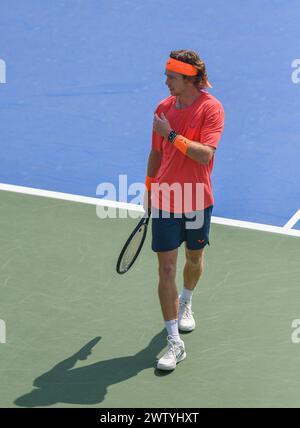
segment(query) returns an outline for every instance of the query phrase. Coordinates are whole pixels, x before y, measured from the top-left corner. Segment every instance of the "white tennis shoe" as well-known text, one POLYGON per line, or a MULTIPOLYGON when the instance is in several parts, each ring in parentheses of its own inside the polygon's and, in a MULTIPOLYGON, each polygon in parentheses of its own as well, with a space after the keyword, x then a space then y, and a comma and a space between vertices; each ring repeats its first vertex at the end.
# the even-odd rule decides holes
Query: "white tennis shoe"
POLYGON ((179 330, 187 332, 195 329, 195 320, 193 316, 193 313, 191 309, 191 303, 187 303, 181 302, 179 299, 178 320, 178 326, 179 330))
POLYGON ((168 343, 168 347, 166 352, 159 360, 157 364, 157 368, 161 370, 174 370, 176 367, 177 363, 178 363, 186 358, 186 355, 184 343, 181 339, 180 342, 176 341, 175 341, 173 336, 168 336, 167 339, 168 343))

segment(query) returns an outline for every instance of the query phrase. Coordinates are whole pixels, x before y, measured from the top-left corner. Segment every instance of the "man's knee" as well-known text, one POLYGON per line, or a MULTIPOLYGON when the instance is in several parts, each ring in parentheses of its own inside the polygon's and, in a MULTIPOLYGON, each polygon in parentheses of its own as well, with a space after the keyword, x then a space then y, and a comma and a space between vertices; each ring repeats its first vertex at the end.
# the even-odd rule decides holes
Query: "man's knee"
POLYGON ((203 270, 204 262, 204 255, 203 251, 196 251, 186 250, 186 259, 189 264, 195 268, 197 268, 197 267, 202 270, 203 270))
POLYGON ((170 261, 166 261, 166 262, 160 264, 159 267, 159 275, 161 279, 168 280, 172 280, 175 278, 176 274, 176 264, 170 261))

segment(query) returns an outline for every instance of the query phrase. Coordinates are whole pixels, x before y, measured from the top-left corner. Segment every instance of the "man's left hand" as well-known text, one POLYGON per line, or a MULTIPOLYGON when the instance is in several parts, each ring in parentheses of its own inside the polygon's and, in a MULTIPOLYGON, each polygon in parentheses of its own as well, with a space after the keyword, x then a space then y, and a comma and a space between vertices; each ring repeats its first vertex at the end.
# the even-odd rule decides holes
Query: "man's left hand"
POLYGON ((165 138, 167 138, 169 134, 172 130, 172 128, 168 120, 162 112, 160 117, 155 113, 154 119, 153 122, 153 131, 165 138))

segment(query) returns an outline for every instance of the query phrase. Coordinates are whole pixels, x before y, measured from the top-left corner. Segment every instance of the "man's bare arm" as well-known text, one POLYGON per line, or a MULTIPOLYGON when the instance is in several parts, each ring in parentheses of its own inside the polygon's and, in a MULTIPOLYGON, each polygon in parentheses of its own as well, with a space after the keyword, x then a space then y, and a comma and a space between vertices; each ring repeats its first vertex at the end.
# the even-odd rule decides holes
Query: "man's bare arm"
POLYGON ((161 159, 162 155, 160 151, 154 150, 152 149, 150 152, 148 160, 147 169, 147 175, 150 177, 155 177, 157 173, 161 163, 161 159))
MULTIPOLYGON (((185 143, 186 147, 184 154, 193 160, 201 164, 208 165, 213 156, 215 151, 213 147, 206 145, 202 144, 199 142, 189 140, 182 136, 178 135, 177 139, 181 139, 185 143)), ((153 128, 155 132, 167 139, 169 134, 172 130, 171 126, 169 122, 162 112, 161 119, 156 113, 153 122, 153 128)))
MULTIPOLYGON (((160 151, 154 150, 152 149, 149 155, 147 167, 147 175, 150 177, 155 177, 157 173, 161 163, 161 159, 162 155, 160 151)), ((151 191, 146 190, 144 196, 144 208, 146 212, 149 207, 151 210, 151 191)))
POLYGON ((209 164, 209 163, 214 155, 215 151, 215 149, 214 148, 210 146, 204 145, 200 143, 192 141, 189 140, 189 144, 187 150, 186 155, 193 160, 201 164, 205 164, 205 165, 209 164))

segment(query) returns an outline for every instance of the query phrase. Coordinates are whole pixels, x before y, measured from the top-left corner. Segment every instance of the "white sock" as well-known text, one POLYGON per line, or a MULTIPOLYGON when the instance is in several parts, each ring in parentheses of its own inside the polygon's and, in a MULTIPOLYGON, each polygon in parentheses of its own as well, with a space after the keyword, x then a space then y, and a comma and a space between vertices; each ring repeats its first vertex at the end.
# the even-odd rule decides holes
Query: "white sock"
POLYGON ((169 335, 173 337, 174 337, 175 341, 179 341, 181 340, 179 335, 178 326, 178 319, 173 320, 165 321, 165 324, 168 334, 169 335))
POLYGON ((188 304, 191 304, 192 300, 193 290, 190 290, 184 287, 183 286, 183 290, 180 296, 180 302, 188 304))

